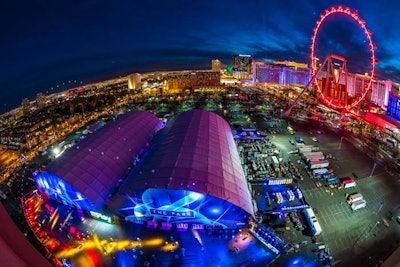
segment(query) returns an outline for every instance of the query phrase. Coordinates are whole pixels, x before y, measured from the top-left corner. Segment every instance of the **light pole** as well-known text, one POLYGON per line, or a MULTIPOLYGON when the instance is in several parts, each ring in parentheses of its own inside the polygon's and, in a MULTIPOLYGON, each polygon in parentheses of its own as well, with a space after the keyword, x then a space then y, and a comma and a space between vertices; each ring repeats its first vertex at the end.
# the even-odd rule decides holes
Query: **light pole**
POLYGON ((339 147, 339 149, 341 149, 341 145, 343 140, 343 135, 340 140, 339 147))
POLYGON ((380 221, 377 221, 370 231, 368 232, 372 233, 373 231, 377 226, 378 225, 380 224, 380 221))
POLYGON ((376 163, 375 161, 371 172, 370 177, 372 176, 375 170, 377 164, 376 163))
POLYGON ((376 213, 378 214, 382 208, 384 203, 383 201, 379 203, 381 204, 380 205, 376 213))

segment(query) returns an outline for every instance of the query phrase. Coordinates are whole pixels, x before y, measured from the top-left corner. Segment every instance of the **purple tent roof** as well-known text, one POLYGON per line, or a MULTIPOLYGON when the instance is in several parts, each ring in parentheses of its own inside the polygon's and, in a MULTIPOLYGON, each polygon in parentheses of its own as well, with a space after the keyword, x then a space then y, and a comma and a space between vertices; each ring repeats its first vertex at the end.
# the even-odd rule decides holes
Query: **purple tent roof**
POLYGON ((185 189, 209 195, 226 200, 240 207, 251 215, 254 215, 250 194, 230 127, 224 119, 214 113, 202 110, 191 110, 180 114, 168 123, 160 137, 152 146, 150 150, 118 190, 120 195, 130 194, 138 190, 149 188, 185 189))
POLYGON ((156 116, 146 111, 132 111, 119 116, 114 120, 109 122, 103 127, 75 146, 66 151, 63 155, 52 162, 46 168, 47 172, 51 173, 63 179, 70 184, 93 203, 98 208, 103 205, 105 200, 109 194, 114 188, 118 180, 123 177, 134 158, 158 130, 162 128, 162 124, 156 116))

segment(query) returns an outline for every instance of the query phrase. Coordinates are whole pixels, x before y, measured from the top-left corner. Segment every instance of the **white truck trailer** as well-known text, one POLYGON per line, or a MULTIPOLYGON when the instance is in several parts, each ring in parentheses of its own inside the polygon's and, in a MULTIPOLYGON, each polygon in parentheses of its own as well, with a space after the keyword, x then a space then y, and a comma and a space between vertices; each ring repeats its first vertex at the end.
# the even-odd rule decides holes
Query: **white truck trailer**
POLYGON ((310 161, 309 164, 309 169, 316 169, 325 168, 329 167, 329 161, 327 160, 319 160, 317 161, 310 161))
POLYGON ((351 204, 351 208, 353 211, 366 207, 366 201, 363 199, 359 199, 361 200, 353 201, 351 204))
POLYGON ((350 204, 359 200, 362 200, 363 198, 362 194, 360 193, 354 193, 350 195, 347 198, 347 202, 350 204))

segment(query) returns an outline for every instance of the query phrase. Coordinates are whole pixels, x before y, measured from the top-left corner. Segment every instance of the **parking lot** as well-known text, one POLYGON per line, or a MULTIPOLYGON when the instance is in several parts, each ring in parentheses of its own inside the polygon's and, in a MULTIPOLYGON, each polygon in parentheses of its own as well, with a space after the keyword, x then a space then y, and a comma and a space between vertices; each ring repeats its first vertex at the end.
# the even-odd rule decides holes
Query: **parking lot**
MULTIPOLYGON (((287 124, 276 127, 271 134, 271 141, 279 151, 279 156, 283 162, 291 161, 299 171, 300 176, 295 185, 299 185, 308 203, 314 210, 323 232, 318 236, 316 243, 325 245, 334 258, 334 263, 339 263, 343 266, 373 266, 387 257, 394 249, 400 245, 400 225, 394 220, 390 220, 387 215, 391 211, 395 217, 400 214, 400 196, 397 191, 400 185, 400 180, 396 175, 392 175, 386 171, 381 161, 376 157, 371 157, 371 148, 368 146, 368 154, 365 150, 366 145, 358 140, 339 131, 325 126, 306 122, 288 122, 296 131, 294 135, 290 135, 285 129, 287 124), (302 137, 306 144, 319 146, 321 152, 329 156, 330 167, 338 178, 351 177, 357 182, 355 187, 344 189, 326 186, 323 182, 321 188, 316 185, 317 179, 312 177, 308 173, 305 165, 298 154, 288 153, 296 149, 294 142, 290 142, 295 136, 302 137), (361 193, 367 204, 365 208, 353 211, 346 202, 346 194, 356 193, 361 193)), ((311 243, 311 237, 303 235, 290 220, 288 225, 290 230, 277 231, 283 240, 289 244, 304 244, 289 253, 308 254, 308 261, 315 261, 315 257, 311 256, 316 245, 311 243)), ((290 261, 288 256, 283 256, 276 264, 286 264, 290 261)), ((268 125, 261 123, 261 129, 268 130, 268 125)))
MULTIPOLYGON (((356 143, 352 141, 351 137, 346 136, 342 139, 340 135, 325 128, 320 134, 316 134, 321 151, 325 154, 332 154, 334 158, 330 159, 330 166, 338 177, 349 177, 356 178, 352 175, 357 174, 356 187, 340 190, 336 188, 322 187, 318 188, 311 177, 299 182, 308 202, 316 211, 316 215, 323 230, 320 238, 326 243, 336 260, 342 262, 344 266, 363 263, 367 266, 378 262, 386 257, 400 242, 400 225, 394 220, 388 220, 387 215, 389 211, 400 213, 400 196, 397 191, 399 187, 400 180, 388 174, 380 164, 374 165, 375 161, 359 150, 356 143), (346 202, 345 194, 360 192, 367 203, 365 208, 353 211, 346 202)), ((302 124, 297 126, 298 134, 306 140, 309 132, 313 130, 311 125, 302 124)), ((296 157, 295 154, 289 157, 296 157)))

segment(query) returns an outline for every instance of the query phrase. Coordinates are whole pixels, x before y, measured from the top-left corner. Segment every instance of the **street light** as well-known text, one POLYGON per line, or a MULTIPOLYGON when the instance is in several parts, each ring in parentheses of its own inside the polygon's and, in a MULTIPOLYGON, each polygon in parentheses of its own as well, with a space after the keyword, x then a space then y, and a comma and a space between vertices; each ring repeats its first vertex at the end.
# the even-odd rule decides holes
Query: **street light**
POLYGON ((371 172, 370 177, 372 176, 375 170, 377 164, 376 163, 375 161, 371 172))
POLYGON ((381 204, 380 205, 376 213, 378 214, 382 208, 384 203, 383 201, 379 203, 381 204))

